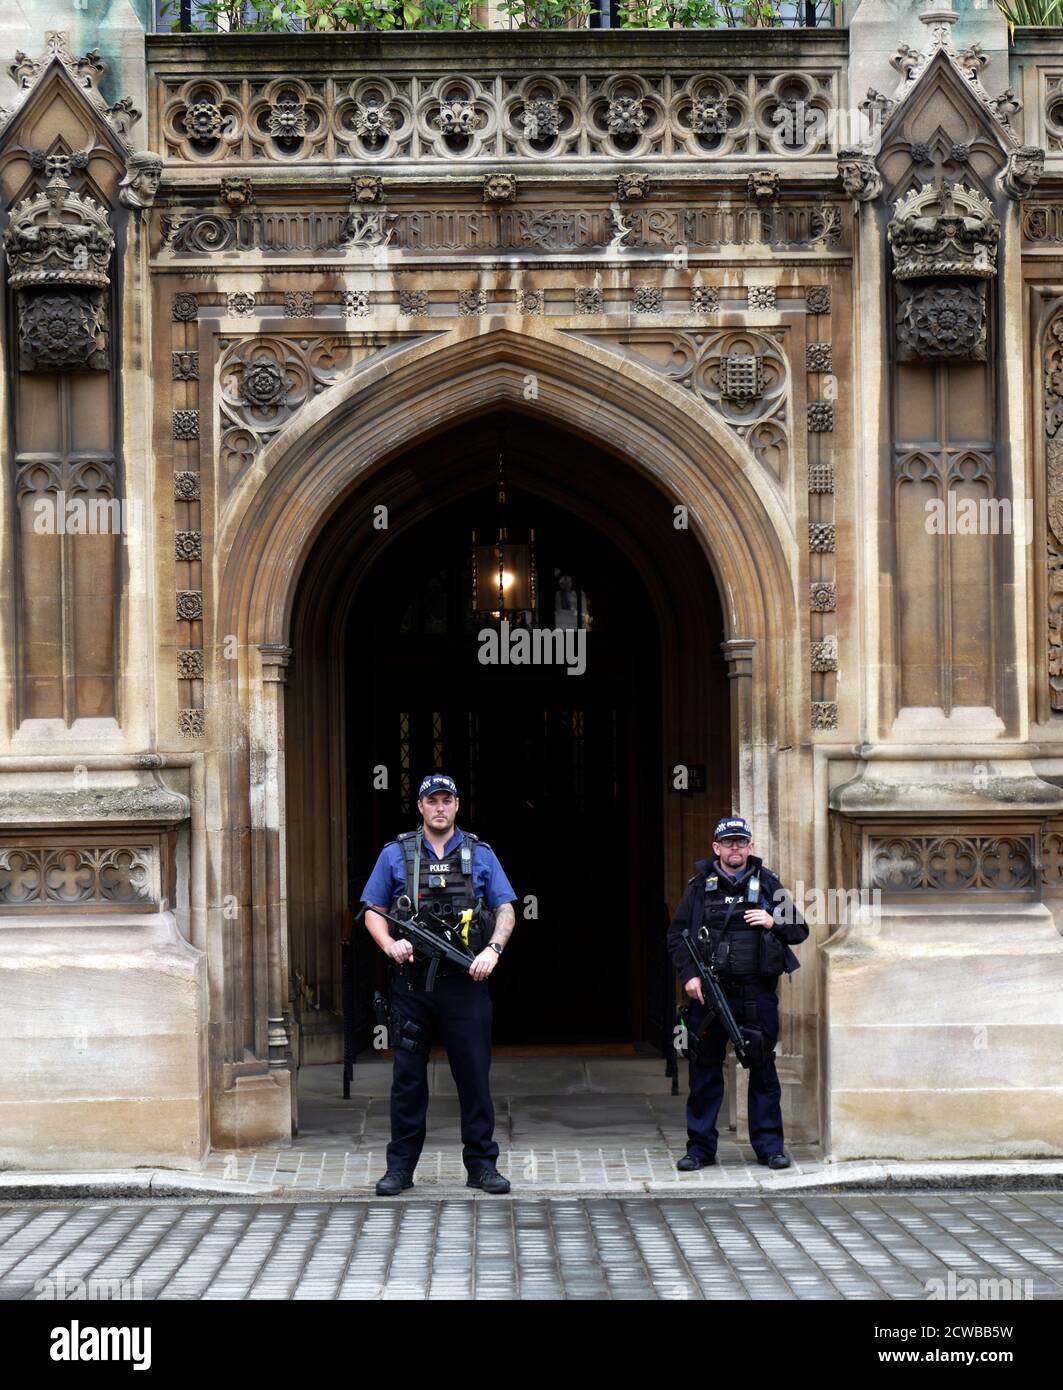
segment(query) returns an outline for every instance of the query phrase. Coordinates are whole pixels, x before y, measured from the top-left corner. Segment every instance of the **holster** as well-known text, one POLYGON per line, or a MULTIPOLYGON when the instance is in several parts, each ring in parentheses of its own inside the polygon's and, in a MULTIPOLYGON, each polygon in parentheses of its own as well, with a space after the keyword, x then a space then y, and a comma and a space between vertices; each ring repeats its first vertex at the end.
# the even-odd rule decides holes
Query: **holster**
POLYGON ((389 1016, 390 1021, 389 1038, 393 1050, 399 1049, 416 1054, 429 1054, 431 1046, 430 1034, 426 1028, 406 1017, 392 1005, 389 1016))

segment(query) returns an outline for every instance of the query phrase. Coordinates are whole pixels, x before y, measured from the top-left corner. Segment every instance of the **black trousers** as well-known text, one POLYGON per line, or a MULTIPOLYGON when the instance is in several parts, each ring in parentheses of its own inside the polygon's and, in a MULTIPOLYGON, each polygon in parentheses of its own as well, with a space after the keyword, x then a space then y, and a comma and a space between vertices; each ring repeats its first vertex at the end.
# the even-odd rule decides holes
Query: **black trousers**
MULTIPOLYGON (((439 1041, 445 1047, 459 1097, 464 1163, 471 1176, 495 1164, 500 1150, 493 1139, 494 1111, 489 1085, 491 1046, 492 1007, 487 981, 478 982, 466 973, 437 976, 433 991, 408 987, 401 976, 392 981, 392 1008, 398 1019, 405 1018, 420 1026, 426 1042, 439 1041)), ((387 1166, 413 1172, 424 1147, 429 1094, 427 1078, 428 1054, 395 1046, 391 1095, 391 1141, 387 1150, 387 1166)))
MULTIPOLYGON (((698 1038, 698 1058, 690 1062, 690 1090, 687 1107, 688 1152, 704 1159, 715 1157, 718 1141, 717 1120, 725 1089, 723 1065, 728 1042, 727 1035, 719 1019, 713 1019, 704 1038, 698 1038)), ((748 1114, 751 1145, 760 1159, 783 1151, 784 1143, 781 1107, 781 1087, 775 1066, 773 1061, 749 1070, 748 1114)), ((759 1027, 771 1048, 778 1041, 778 994, 772 989, 760 989, 748 1000, 748 1014, 739 993, 724 988, 738 1025, 759 1027)), ((692 1035, 698 1035, 708 1013, 707 1009, 691 998, 689 1002, 689 1027, 692 1035)))

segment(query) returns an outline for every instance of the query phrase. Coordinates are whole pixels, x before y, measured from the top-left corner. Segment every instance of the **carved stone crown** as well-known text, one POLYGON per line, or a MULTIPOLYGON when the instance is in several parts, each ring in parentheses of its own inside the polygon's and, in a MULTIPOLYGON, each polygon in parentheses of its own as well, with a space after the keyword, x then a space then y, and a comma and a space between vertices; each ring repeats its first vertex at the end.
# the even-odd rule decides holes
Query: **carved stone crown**
POLYGON ((894 217, 888 226, 888 236, 895 260, 895 277, 901 281, 952 275, 989 280, 994 277, 1000 227, 987 198, 963 185, 946 183, 941 187, 927 185, 913 190, 896 204, 894 217))
POLYGON ((72 191, 60 171, 56 171, 43 191, 19 203, 12 211, 10 224, 3 235, 10 283, 13 288, 60 285, 105 288, 109 285, 108 269, 115 238, 108 223, 106 209, 91 198, 72 191))

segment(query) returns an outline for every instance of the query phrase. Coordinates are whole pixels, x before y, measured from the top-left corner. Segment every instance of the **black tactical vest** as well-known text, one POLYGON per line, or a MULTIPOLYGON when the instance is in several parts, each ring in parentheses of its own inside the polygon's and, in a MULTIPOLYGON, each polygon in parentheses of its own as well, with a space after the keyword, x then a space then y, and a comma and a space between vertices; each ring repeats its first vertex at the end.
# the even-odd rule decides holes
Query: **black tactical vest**
POLYGON ((755 976, 764 973, 761 940, 766 934, 763 928, 751 926, 744 921, 744 912, 760 906, 760 874, 755 871, 744 888, 722 882, 716 872, 711 872, 705 877, 702 922, 708 937, 708 954, 722 974, 732 976, 755 976))
POLYGON ((476 894, 474 883, 474 848, 481 841, 464 831, 462 843, 446 857, 438 860, 419 829, 398 835, 398 842, 403 851, 406 875, 406 893, 431 927, 437 918, 451 928, 457 928, 462 941, 475 953, 481 951, 490 937, 493 925, 488 919, 493 916, 476 894))

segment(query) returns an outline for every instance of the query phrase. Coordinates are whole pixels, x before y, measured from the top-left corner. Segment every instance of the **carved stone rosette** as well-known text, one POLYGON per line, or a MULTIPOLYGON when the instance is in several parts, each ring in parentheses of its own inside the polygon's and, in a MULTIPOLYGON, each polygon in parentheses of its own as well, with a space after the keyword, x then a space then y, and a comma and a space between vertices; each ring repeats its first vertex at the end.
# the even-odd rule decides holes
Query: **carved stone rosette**
POLYGON ((70 190, 62 169, 57 164, 45 189, 15 205, 3 239, 10 287, 17 291, 18 331, 21 369, 89 367, 106 370, 109 365, 108 336, 109 267, 115 240, 105 209, 93 199, 70 190))
POLYGON ((897 356, 901 360, 952 360, 985 361, 987 350, 987 282, 995 277, 999 226, 987 198, 963 185, 945 183, 942 187, 926 184, 899 200, 887 232, 894 257, 897 356))

